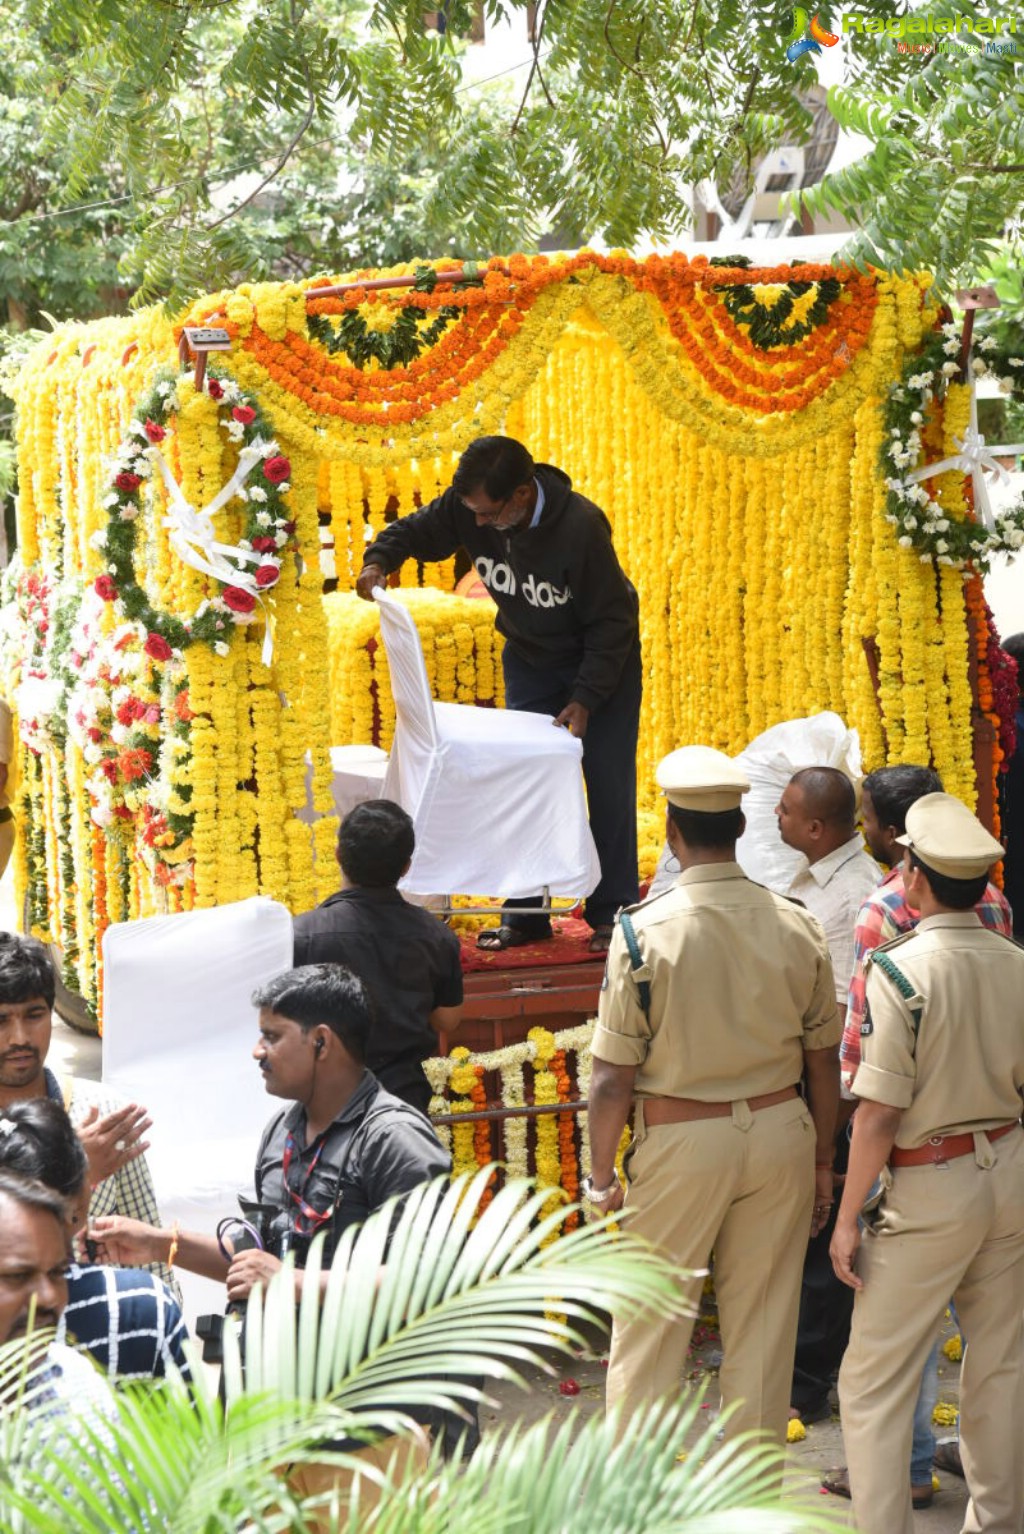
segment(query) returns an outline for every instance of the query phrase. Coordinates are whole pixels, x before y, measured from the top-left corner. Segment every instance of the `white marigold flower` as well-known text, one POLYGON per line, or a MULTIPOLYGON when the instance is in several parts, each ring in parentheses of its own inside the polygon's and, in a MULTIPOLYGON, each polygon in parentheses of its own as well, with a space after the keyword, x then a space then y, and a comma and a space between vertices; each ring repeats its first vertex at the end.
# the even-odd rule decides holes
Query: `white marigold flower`
POLYGON ((213 650, 218 656, 227 657, 230 653, 230 645, 222 640, 216 640, 213 645, 213 650))
POLYGON ((914 411, 911 416, 911 422, 916 426, 921 426, 924 422, 924 418, 920 411, 914 411))
POLYGON ((958 363, 947 362, 942 365, 942 374, 947 378, 955 375, 960 371, 958 363))
POLYGON ((996 349, 997 343, 993 337, 989 336, 984 336, 978 343, 980 349, 984 351, 992 351, 996 349))
POLYGON ((971 366, 972 372, 977 376, 984 376, 988 371, 988 364, 981 358, 972 359, 971 366))
POLYGON ((960 350, 960 340, 952 340, 946 342, 943 347, 943 352, 948 356, 957 355, 960 350))
POLYGON ((255 514, 255 521, 259 527, 267 527, 271 526, 273 519, 268 511, 260 511, 255 514))
POLYGON ((1016 368, 1024 368, 1024 358, 1016 357, 1011 357, 1009 360, 1009 365, 1016 368))
POLYGON ((907 515, 903 520, 904 527, 911 531, 916 530, 918 526, 918 522, 917 518, 911 515, 907 515))
POLYGON ((948 542, 941 537, 936 539, 934 546, 937 553, 942 554, 947 553, 949 548, 948 542))
POLYGON ((944 517, 941 517, 936 520, 934 524, 936 531, 945 533, 949 528, 950 524, 948 519, 944 517))
POLYGON ((248 496, 249 500, 262 503, 267 501, 268 497, 266 491, 258 486, 252 486, 248 488, 248 496))
POLYGON ((903 536, 898 539, 899 546, 905 549, 909 549, 913 547, 913 539, 909 536, 903 536))

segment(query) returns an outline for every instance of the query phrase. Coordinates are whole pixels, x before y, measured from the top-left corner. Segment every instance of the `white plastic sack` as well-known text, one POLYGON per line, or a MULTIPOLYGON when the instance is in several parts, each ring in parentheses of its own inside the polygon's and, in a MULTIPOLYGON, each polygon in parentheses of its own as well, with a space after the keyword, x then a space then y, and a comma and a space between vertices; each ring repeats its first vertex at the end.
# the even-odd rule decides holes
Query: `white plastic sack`
MULTIPOLYGON (((858 731, 848 728, 838 714, 826 711, 810 717, 779 723, 755 738, 736 759, 750 778, 751 788, 742 800, 747 827, 737 846, 737 858, 745 873, 752 879, 780 893, 786 893, 801 864, 801 855, 782 842, 774 810, 787 783, 797 770, 815 765, 839 768, 858 786, 863 772, 858 731)), ((679 866, 666 843, 648 894, 659 894, 672 885, 679 874, 679 866)))
MULTIPOLYGON (((238 1214, 237 1193, 252 1190, 254 1160, 261 1131, 279 1104, 267 1095, 252 1053, 257 1037, 257 1015, 250 1001, 255 988, 292 966, 292 920, 287 908, 263 896, 221 907, 113 925, 104 934, 105 995, 102 1079, 124 1097, 147 1106, 153 1120, 148 1157, 163 1222, 212 1233, 221 1217, 238 1214)), ((185 1275, 183 1286, 189 1312, 224 1309, 224 1287, 185 1275)))

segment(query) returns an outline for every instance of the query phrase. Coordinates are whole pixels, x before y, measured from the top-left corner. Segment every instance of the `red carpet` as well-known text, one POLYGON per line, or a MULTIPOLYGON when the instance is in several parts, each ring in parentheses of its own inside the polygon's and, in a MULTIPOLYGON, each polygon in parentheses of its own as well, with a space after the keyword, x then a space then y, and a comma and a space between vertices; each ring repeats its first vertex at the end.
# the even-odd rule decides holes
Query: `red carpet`
POLYGON ((556 966, 599 962, 602 956, 591 953, 587 948, 593 931, 586 922, 578 918, 554 918, 552 939, 499 950, 483 950, 476 946, 477 933, 460 935, 462 969, 466 973, 484 970, 556 966))

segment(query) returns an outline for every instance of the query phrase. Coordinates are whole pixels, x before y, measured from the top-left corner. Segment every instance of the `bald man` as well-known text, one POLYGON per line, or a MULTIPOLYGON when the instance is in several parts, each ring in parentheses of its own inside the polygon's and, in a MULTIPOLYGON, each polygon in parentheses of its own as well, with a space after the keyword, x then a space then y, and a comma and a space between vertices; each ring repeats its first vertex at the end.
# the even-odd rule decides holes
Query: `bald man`
MULTIPOLYGON (((856 828, 856 795, 848 775, 832 767, 810 767, 793 774, 776 809, 781 839, 803 855, 803 862, 787 893, 809 909, 824 928, 834 973, 837 1005, 841 1017, 845 1017, 848 990, 854 967, 854 937, 859 908, 881 879, 881 870, 865 850, 856 828)), ((848 1341, 853 1293, 836 1278, 829 1255, 834 1209, 821 1232, 808 1243, 802 1279, 799 1321, 791 1398, 791 1414, 810 1424, 831 1416, 830 1391, 848 1341)), ((834 1170, 838 1176, 846 1173, 847 1135, 839 1135, 834 1170)), ((849 1109, 839 1120, 845 1126, 849 1109)))
POLYGON ((790 885, 788 895, 801 901, 825 928, 835 980, 837 1002, 844 1017, 854 963, 854 933, 860 905, 882 878, 882 871, 869 855, 856 828, 856 797, 853 784, 845 773, 833 767, 809 767, 793 774, 775 809, 782 841, 804 856, 805 861, 790 885))

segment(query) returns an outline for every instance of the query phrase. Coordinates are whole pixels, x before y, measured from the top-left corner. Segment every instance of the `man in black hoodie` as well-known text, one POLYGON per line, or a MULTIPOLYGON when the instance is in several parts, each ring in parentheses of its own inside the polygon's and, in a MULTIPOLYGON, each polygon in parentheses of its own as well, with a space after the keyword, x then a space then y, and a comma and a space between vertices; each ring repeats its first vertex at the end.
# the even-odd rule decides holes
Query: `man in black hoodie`
MULTIPOLYGON (((637 900, 636 751, 642 683, 637 596, 615 557, 608 520, 598 507, 574 491, 567 475, 550 465, 536 465, 526 448, 512 438, 495 436, 476 439, 461 457, 450 488, 422 509, 389 525, 368 549, 355 590, 365 599, 409 558, 440 562, 463 546, 498 607, 497 626, 505 641, 503 661, 507 707, 550 715, 583 741, 590 823, 601 864, 601 881, 586 901, 586 917, 593 930, 592 951, 606 951, 616 910, 637 900)), ((551 936, 548 918, 521 908, 535 902, 506 902, 501 928, 481 935, 480 946, 504 949, 551 936)))

